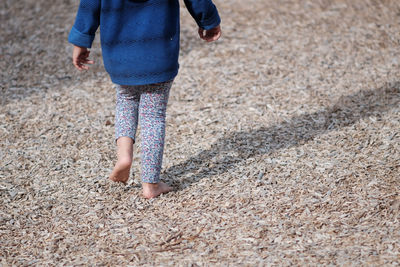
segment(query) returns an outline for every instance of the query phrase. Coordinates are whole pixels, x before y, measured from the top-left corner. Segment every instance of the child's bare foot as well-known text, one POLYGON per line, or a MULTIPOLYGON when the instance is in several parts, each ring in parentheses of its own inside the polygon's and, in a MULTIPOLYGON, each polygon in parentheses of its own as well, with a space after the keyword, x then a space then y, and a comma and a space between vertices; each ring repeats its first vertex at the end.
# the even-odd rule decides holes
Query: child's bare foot
POLYGON ((157 197, 158 196, 164 193, 167 193, 173 190, 173 188, 163 182, 158 182, 160 183, 142 183, 143 189, 143 194, 142 192, 143 197, 148 199, 157 197))
POLYGON ((117 157, 118 159, 116 164, 112 172, 109 177, 109 179, 115 182, 121 182, 125 184, 126 184, 127 180, 128 182, 130 170, 132 162, 133 144, 133 140, 132 138, 123 136, 123 137, 118 138, 117 143, 118 148, 117 151, 117 157))
POLYGON ((116 164, 112 172, 109 177, 109 179, 115 182, 121 182, 125 184, 126 184, 127 180, 128 182, 132 160, 129 158, 125 158, 127 159, 119 159, 116 164))

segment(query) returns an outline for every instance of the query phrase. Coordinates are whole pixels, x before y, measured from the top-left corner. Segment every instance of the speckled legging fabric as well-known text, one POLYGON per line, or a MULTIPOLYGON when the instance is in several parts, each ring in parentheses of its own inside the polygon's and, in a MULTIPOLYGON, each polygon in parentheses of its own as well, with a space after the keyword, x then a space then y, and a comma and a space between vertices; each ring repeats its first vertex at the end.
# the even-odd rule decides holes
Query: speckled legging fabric
POLYGON ((168 101, 169 92, 173 81, 171 81, 161 83, 145 85, 136 85, 132 86, 124 85, 116 85, 117 97, 116 106, 115 133, 116 141, 119 137, 126 136, 132 138, 134 143, 138 122, 140 122, 141 132, 141 166, 142 170, 141 177, 142 181, 148 183, 156 183, 160 181, 160 174, 161 170, 164 146, 166 109, 168 101))

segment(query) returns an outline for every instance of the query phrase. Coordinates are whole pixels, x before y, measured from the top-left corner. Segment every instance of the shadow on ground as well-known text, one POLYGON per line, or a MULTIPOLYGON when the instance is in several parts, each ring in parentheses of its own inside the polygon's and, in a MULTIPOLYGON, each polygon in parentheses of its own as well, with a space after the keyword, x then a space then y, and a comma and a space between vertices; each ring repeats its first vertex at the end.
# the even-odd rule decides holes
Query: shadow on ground
POLYGON ((202 179, 215 175, 219 175, 225 172, 229 169, 251 157, 263 154, 269 154, 278 150, 301 145, 310 140, 318 136, 333 130, 352 125, 364 118, 371 116, 375 116, 379 119, 385 113, 395 108, 400 106, 400 82, 395 82, 374 90, 360 90, 354 94, 341 97, 335 104, 316 112, 295 117, 288 121, 268 127, 262 127, 253 131, 247 132, 243 131, 230 133, 213 144, 210 149, 204 150, 190 158, 184 162, 171 167, 166 170, 164 174, 177 188, 182 189, 202 179), (181 180, 181 177, 191 175, 188 177, 181 180))

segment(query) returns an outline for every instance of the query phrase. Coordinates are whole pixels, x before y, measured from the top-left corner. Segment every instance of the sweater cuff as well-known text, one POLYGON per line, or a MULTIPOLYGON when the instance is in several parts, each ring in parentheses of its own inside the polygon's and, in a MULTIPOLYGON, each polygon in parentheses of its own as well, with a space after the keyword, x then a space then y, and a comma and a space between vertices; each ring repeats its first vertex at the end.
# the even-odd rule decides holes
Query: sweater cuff
POLYGON ((199 27, 205 30, 209 30, 214 28, 220 25, 221 21, 220 17, 217 11, 215 9, 213 16, 208 19, 203 21, 200 24, 199 22, 199 27))
POLYGON ((77 46, 89 48, 91 48, 91 46, 95 37, 95 35, 90 35, 82 33, 79 31, 74 27, 72 27, 68 39, 69 42, 77 46))

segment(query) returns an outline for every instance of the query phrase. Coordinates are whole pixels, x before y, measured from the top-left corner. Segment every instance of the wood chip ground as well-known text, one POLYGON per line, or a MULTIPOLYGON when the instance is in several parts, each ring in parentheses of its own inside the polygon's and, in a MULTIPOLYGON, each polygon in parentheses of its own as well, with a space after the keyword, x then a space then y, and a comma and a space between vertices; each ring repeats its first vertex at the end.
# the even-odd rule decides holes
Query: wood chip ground
POLYGON ((182 4, 180 72, 172 88, 168 109, 166 143, 162 179, 176 188, 174 192, 149 201, 140 197, 140 146, 136 146, 131 180, 127 186, 110 183, 107 178, 115 162, 114 124, 115 90, 102 64, 98 35, 91 53, 97 64, 87 73, 76 72, 71 63, 72 46, 66 42, 79 1, 65 0, 5 0, 0 3, 0 66, 1 70, 0 125, 0 266, 193 266, 390 265, 400 265, 400 2, 396 0, 314 0, 247 0, 215 0, 222 18, 223 37, 216 43, 206 44, 197 37, 197 28, 182 4))

